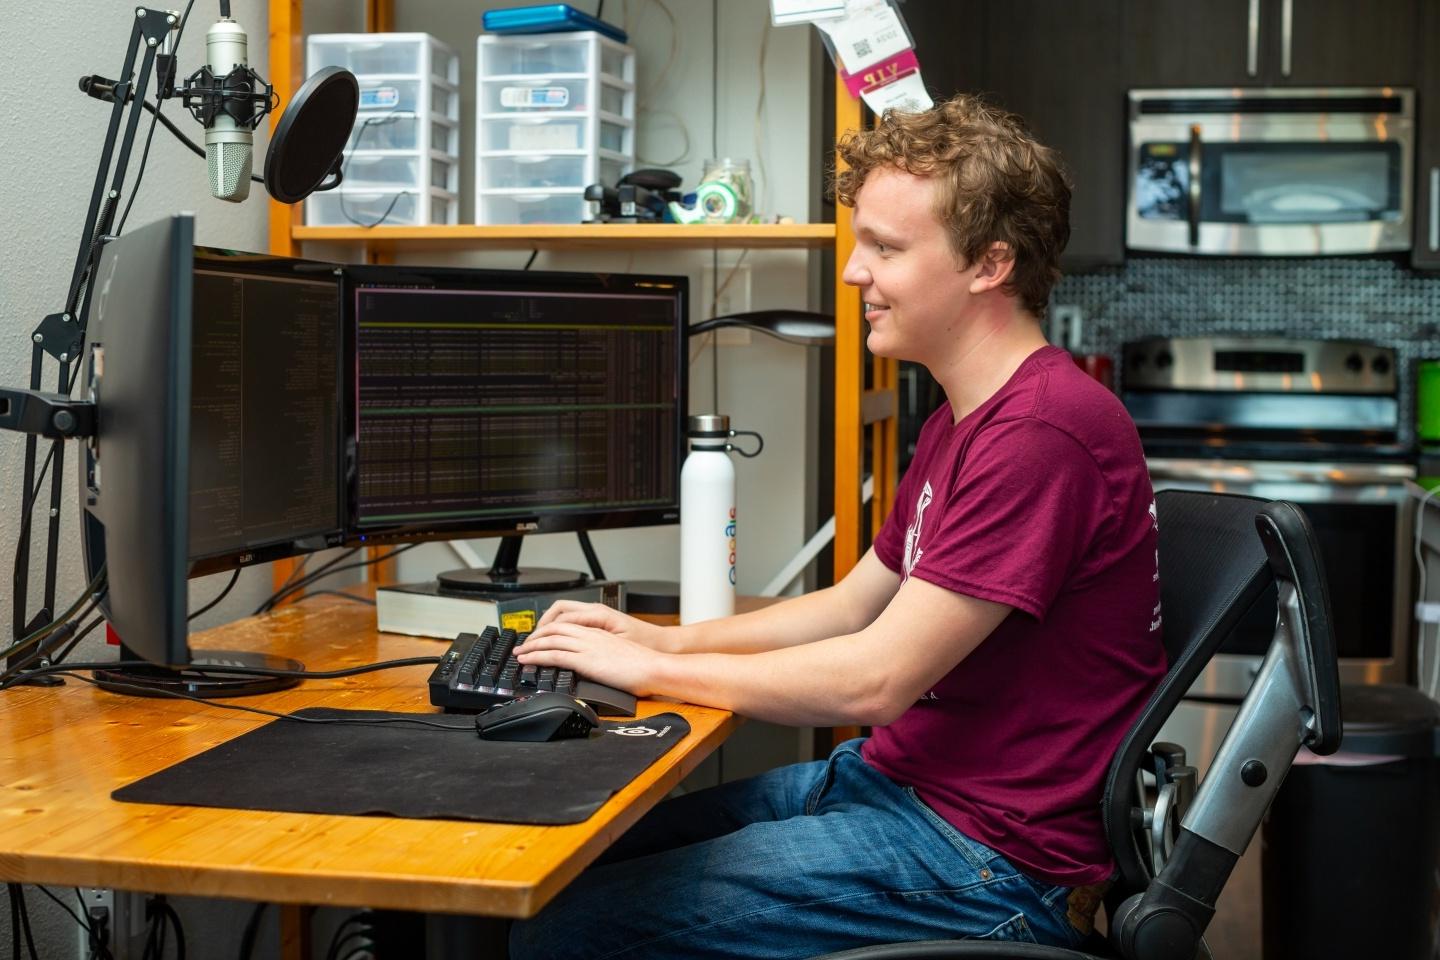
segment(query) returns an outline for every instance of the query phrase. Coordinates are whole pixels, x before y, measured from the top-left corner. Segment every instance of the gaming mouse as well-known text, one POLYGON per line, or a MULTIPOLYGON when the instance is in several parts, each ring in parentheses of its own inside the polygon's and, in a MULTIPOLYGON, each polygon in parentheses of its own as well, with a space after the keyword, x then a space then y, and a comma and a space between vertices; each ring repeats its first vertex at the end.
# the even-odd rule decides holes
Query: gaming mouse
POLYGON ((599 717, 588 704, 565 694, 554 692, 538 692, 493 706, 476 716, 476 730, 480 738, 489 740, 538 742, 583 737, 599 726, 599 717))

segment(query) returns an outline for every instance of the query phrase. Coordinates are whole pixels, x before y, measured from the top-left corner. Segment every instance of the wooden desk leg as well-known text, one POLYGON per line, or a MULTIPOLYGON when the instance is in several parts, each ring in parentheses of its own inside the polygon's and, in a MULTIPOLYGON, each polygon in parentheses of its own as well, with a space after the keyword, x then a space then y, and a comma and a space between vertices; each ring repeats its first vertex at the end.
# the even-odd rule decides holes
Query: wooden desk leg
POLYGON ((297 905, 281 904, 279 908, 280 932, 280 960, 308 960, 312 956, 311 947, 312 923, 315 907, 307 905, 297 905))

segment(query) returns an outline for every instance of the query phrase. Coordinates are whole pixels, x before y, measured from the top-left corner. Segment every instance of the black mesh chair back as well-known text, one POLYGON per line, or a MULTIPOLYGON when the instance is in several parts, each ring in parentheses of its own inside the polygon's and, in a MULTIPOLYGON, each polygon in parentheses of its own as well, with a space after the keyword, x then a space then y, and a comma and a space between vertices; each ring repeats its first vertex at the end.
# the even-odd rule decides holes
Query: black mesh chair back
POLYGON ((1106 831, 1120 874, 1106 902, 1112 906, 1147 887, 1152 876, 1134 797, 1136 779, 1160 729, 1234 627, 1264 594, 1272 579, 1266 552, 1256 533, 1256 515, 1266 501, 1235 495, 1168 490, 1156 494, 1159 535, 1162 633, 1169 664, 1167 672, 1115 754, 1106 779, 1103 800, 1106 831))

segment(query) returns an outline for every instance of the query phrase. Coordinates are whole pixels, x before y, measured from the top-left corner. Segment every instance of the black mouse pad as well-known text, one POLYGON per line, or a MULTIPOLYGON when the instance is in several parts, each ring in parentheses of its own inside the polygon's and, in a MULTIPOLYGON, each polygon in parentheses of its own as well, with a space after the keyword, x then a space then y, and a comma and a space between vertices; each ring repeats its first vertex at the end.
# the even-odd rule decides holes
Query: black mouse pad
POLYGON ((603 724, 587 738, 538 743, 481 741, 469 716, 314 708, 296 712, 298 717, 347 720, 420 719, 458 728, 453 732, 413 723, 301 723, 279 719, 111 793, 118 801, 274 811, 429 819, 433 818, 552 825, 582 822, 691 730, 683 716, 666 713, 631 721, 603 724))

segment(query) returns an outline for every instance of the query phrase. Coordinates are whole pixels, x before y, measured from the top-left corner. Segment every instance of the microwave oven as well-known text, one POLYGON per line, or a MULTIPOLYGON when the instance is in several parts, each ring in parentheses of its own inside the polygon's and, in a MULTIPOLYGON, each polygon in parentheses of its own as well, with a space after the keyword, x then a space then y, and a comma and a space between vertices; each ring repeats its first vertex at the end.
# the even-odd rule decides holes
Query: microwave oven
POLYGON ((1191 254, 1300 256, 1401 251, 1411 248, 1414 145, 1414 91, 1403 88, 1134 89, 1128 93, 1129 127, 1127 246, 1132 250, 1191 254))

